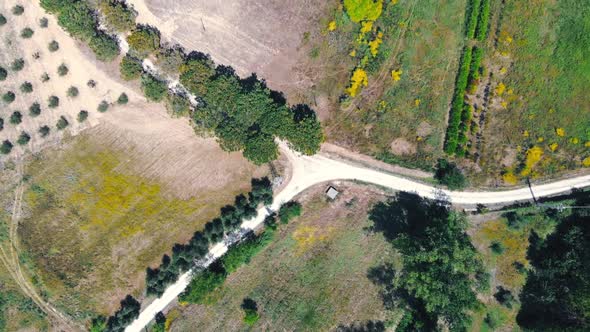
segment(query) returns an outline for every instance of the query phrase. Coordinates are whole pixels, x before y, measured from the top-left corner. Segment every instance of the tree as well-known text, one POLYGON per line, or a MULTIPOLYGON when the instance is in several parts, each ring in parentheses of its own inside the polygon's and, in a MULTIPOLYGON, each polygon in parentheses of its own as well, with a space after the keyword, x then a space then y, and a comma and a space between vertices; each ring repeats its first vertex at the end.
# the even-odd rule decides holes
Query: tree
POLYGON ((180 68, 185 62, 186 56, 183 49, 180 46, 161 48, 157 51, 156 56, 157 60, 157 64, 160 70, 167 75, 175 77, 179 74, 180 68))
POLYGON ((241 307, 244 312, 244 316, 243 320, 247 325, 252 326, 259 320, 260 316, 259 316, 257 303, 253 300, 249 298, 244 298, 241 307))
MULTIPOLYGON (((531 265, 526 281, 520 295, 521 307, 516 319, 520 326, 527 329, 538 331, 577 330, 581 331, 590 329, 590 263, 590 215, 587 211, 582 209, 573 213, 559 224, 554 233, 550 235, 544 240, 531 234, 530 245, 527 255, 531 265)), ((579 198, 575 205, 582 206, 589 205, 588 198, 579 198)))
POLYGON ((245 144, 243 155, 252 162, 257 165, 261 165, 276 159, 278 156, 278 149, 271 135, 261 134, 257 132, 252 132, 254 133, 250 134, 245 144))
POLYGON ((6 155, 8 154, 12 151, 13 145, 9 140, 4 140, 0 146, 0 153, 6 155))
POLYGON ((67 96, 73 98, 77 97, 79 95, 79 91, 77 87, 73 86, 71 86, 67 91, 67 96))
POLYGON ((39 26, 42 28, 47 28, 48 26, 49 21, 48 20, 46 17, 41 17, 43 18, 39 19, 39 26))
POLYGON ((506 289, 501 286, 497 286, 497 291, 494 295, 495 299, 501 304, 507 307, 508 308, 512 308, 515 302, 515 299, 510 290, 506 289))
POLYGON ((160 32, 154 27, 146 25, 137 25, 130 35, 127 37, 127 41, 131 49, 135 52, 142 58, 150 54, 159 49, 160 45, 160 32))
POLYGON ((10 117, 10 123, 14 125, 17 125, 21 123, 22 121, 22 114, 18 111, 16 111, 12 113, 10 117))
POLYGON ((20 38, 28 39, 32 37, 34 33, 34 29, 33 31, 32 29, 27 27, 22 30, 20 36, 22 37, 20 38))
POLYGON ((49 127, 45 125, 46 126, 41 126, 38 131, 41 136, 41 137, 45 137, 49 135, 50 131, 50 129, 49 127))
POLYGON ((55 108, 59 106, 59 102, 60 102, 59 98, 56 96, 50 96, 48 99, 48 107, 51 108, 55 108))
POLYGON ((447 186, 449 189, 454 190, 461 189, 465 187, 467 183, 465 178, 460 169, 457 168, 456 164, 449 162, 444 159, 439 159, 436 167, 435 178, 440 183, 447 186))
POLYGON ((166 332, 166 319, 165 315, 161 312, 158 312, 155 317, 155 323, 151 331, 154 332, 166 332))
POLYGON ((20 146, 28 144, 31 138, 29 134, 23 131, 19 136, 17 142, 20 146))
POLYGON ((290 220, 296 217, 300 216, 302 208, 300 203, 293 201, 291 201, 286 203, 281 206, 278 213, 279 217, 279 218, 283 224, 287 224, 290 220))
POLYGON ((7 22, 7 20, 5 16, 1 14, 0 15, 0 27, 5 25, 7 22))
POLYGON ((117 102, 119 105, 123 105, 128 103, 128 97, 125 93, 121 93, 117 100, 117 102))
POLYGON ((106 112, 108 110, 109 106, 108 102, 107 102, 104 100, 98 105, 97 110, 102 113, 106 112))
POLYGON ((56 124, 56 128, 59 130, 62 130, 66 128, 69 124, 69 123, 65 117, 63 116, 61 116, 58 120, 56 124))
POLYGON ((49 43, 48 48, 50 52, 57 52, 55 51, 59 50, 59 43, 56 41, 54 40, 49 43))
POLYGON ((25 64, 25 60, 21 58, 17 59, 15 59, 11 64, 11 69, 16 72, 21 70, 23 69, 25 64))
POLYGON ((106 318, 102 316, 95 317, 97 318, 92 319, 91 323, 90 332, 102 332, 106 331, 107 327, 107 323, 106 318))
POLYGON ((12 11, 13 15, 19 16, 23 14, 24 12, 24 7, 20 5, 14 5, 16 6, 12 7, 12 11))
POLYGON ((121 1, 115 0, 101 0, 99 3, 99 8, 103 15, 105 19, 108 26, 113 28, 116 31, 122 33, 129 31, 135 27, 135 20, 137 15, 135 11, 128 7, 126 3, 121 1))
POLYGON ((186 89, 187 89, 192 93, 198 96, 204 96, 208 89, 209 83, 212 77, 215 73, 214 64, 212 60, 206 55, 199 53, 192 53, 186 63, 180 66, 180 81, 186 89))
POLYGON ((172 117, 179 117, 186 116, 190 113, 191 107, 190 100, 189 102, 188 97, 174 93, 169 93, 166 98, 166 107, 172 117))
POLYGON ((141 61, 127 54, 122 59, 119 67, 121 76, 124 80, 132 80, 140 78, 143 71, 143 67, 142 66, 141 61))
POLYGON ((87 119, 89 114, 88 111, 82 110, 78 113, 78 114, 77 118, 79 123, 85 122, 87 119))
POLYGON ((124 300, 121 301, 121 307, 114 315, 109 317, 107 321, 107 327, 106 331, 111 332, 123 332, 127 325, 139 316, 139 314, 141 307, 140 303, 134 298, 130 295, 127 295, 124 300))
POLYGON ((32 104, 31 105, 29 108, 29 114, 31 117, 35 117, 41 114, 41 107, 39 103, 36 102, 32 104))
POLYGON ((103 32, 104 31, 99 31, 90 38, 88 45, 94 53, 98 60, 105 62, 107 61, 111 61, 117 57, 121 53, 118 44, 115 38, 103 32))
POLYGON ((497 255, 501 255, 505 250, 504 246, 499 242, 497 241, 493 241, 489 247, 493 253, 497 255))
POLYGON ((68 74, 69 70, 69 69, 66 65, 62 63, 58 68, 57 71, 59 75, 60 76, 64 76, 68 74))
POLYGON ((2 97, 3 101, 8 104, 14 102, 16 96, 13 91, 9 91, 5 93, 4 93, 2 97))
POLYGON ((23 82, 20 87, 20 91, 23 93, 31 93, 33 91, 33 87, 31 83, 29 82, 23 82))
POLYGON ((158 102, 162 100, 165 96, 168 88, 165 82, 160 80, 156 78, 150 74, 143 74, 141 81, 141 87, 143 92, 145 96, 149 101, 158 102))
POLYGON ((0 66, 0 81, 4 81, 7 77, 8 73, 6 69, 0 66))
POLYGON ((97 22, 92 10, 86 1, 75 1, 65 4, 64 0, 64 5, 58 9, 58 24, 61 26, 74 37, 87 42, 95 33, 95 29, 97 22))

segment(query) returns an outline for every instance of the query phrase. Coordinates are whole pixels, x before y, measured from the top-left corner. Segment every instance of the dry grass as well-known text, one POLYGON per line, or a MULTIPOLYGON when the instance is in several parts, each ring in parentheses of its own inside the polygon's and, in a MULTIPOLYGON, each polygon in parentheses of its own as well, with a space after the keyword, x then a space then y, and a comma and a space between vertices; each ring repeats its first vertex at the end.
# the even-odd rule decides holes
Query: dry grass
POLYGON ((327 203, 322 186, 305 193, 299 198, 303 205, 303 215, 278 231, 275 241, 249 263, 231 275, 220 290, 213 296, 213 303, 208 305, 192 305, 180 308, 181 314, 172 324, 172 331, 198 330, 203 331, 244 331, 240 306, 242 299, 248 296, 258 302, 261 317, 254 329, 259 330, 292 330, 307 331, 330 330, 341 324, 347 325, 355 321, 387 319, 391 315, 384 310, 377 288, 366 277, 367 269, 381 263, 391 248, 380 235, 368 235, 364 229, 368 225, 367 211, 374 202, 383 198, 382 194, 367 188, 341 184, 337 187, 343 191, 336 201, 327 203))

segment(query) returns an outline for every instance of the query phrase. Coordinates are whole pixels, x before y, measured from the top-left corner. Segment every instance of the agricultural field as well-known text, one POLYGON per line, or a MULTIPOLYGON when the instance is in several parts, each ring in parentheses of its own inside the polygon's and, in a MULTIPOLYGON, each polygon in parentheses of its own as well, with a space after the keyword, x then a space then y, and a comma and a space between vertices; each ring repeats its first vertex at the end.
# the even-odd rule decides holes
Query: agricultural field
POLYGON ((260 317, 254 329, 293 330, 332 330, 339 326, 350 326, 354 323, 395 320, 398 314, 384 309, 378 289, 367 277, 369 268, 395 259, 388 255, 391 251, 381 235, 367 233, 368 222, 366 212, 374 202, 384 197, 379 191, 366 187, 341 183, 337 186, 343 193, 334 201, 327 201, 323 188, 316 188, 301 195, 302 215, 285 225, 280 225, 271 243, 247 264, 229 275, 222 287, 211 294, 204 304, 184 304, 166 314, 171 331, 184 331, 190 328, 205 331, 238 331, 247 327, 243 321, 243 312, 240 306, 244 298, 250 298, 258 304, 260 317))

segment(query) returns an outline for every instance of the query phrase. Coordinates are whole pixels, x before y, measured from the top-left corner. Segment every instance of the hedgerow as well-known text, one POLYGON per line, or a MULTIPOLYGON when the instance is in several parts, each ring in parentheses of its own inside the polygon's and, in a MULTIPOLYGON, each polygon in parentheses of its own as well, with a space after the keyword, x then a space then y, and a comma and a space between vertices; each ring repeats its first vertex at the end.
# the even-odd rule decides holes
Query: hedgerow
POLYGON ((99 8, 104 16, 107 25, 111 27, 118 32, 125 32, 133 29, 135 25, 135 21, 137 14, 130 8, 127 5, 124 1, 114 0, 101 0, 99 3, 99 8))
POLYGON ((122 58, 119 68, 122 78, 126 80, 132 80, 140 78, 143 71, 141 61, 127 54, 126 56, 122 58))
POLYGON ((150 101, 158 102, 163 100, 165 96, 168 89, 166 83, 167 82, 158 79, 152 75, 147 73, 142 76, 141 83, 141 87, 144 94, 146 98, 150 101))
POLYGON ((476 39, 480 41, 484 41, 487 36, 488 31, 489 27, 489 21, 491 2, 490 0, 481 0, 481 6, 476 32, 476 39))
POLYGON ((160 48, 160 33, 157 28, 146 25, 137 25, 136 27, 127 38, 127 41, 131 49, 139 56, 144 57, 154 52, 160 48))
POLYGON ((459 129, 463 110, 465 90, 467 86, 472 54, 472 48, 468 46, 464 48, 464 50, 460 62, 459 70, 457 75, 453 97, 449 116, 449 120, 444 150, 449 154, 454 154, 456 151, 458 143, 459 129))
POLYGON ((469 0, 469 6, 467 10, 466 35, 469 40, 474 38, 478 20, 481 4, 481 0, 469 0))

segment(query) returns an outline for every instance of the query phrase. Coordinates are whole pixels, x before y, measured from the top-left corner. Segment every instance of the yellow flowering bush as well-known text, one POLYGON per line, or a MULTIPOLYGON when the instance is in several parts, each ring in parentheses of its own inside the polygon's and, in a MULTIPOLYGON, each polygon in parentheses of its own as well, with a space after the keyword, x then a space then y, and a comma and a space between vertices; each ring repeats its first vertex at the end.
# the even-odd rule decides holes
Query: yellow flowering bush
POLYGON ((356 68, 352 75, 350 84, 349 88, 346 89, 346 91, 351 97, 355 97, 360 89, 364 86, 368 86, 368 77, 366 71, 361 68, 356 68))
POLYGON ((401 79, 401 76, 403 72, 400 68, 399 70, 393 70, 391 73, 391 74, 393 81, 397 82, 398 81, 401 79))
POLYGON ((373 56, 376 56, 378 52, 378 49, 380 45, 382 42, 383 33, 381 32, 379 32, 377 36, 373 41, 369 42, 370 51, 373 56))
POLYGON ((549 147, 552 152, 555 152, 557 149, 559 145, 557 144, 559 143, 555 143, 555 142, 551 144, 550 143, 549 147))
POLYGON ((586 157, 582 162, 583 166, 586 167, 590 167, 590 157, 586 157))
POLYGON ((361 23, 361 31, 360 29, 361 34, 363 34, 371 31, 373 27, 373 21, 366 21, 361 23))
POLYGON ((523 170, 521 172, 521 176, 526 176, 530 175, 533 168, 541 159, 543 155, 544 152, 542 148, 537 146, 533 146, 533 147, 527 150, 526 155, 525 166, 523 170))
POLYGON ((512 171, 506 171, 502 176, 503 179, 505 183, 512 184, 514 185, 515 184, 518 182, 518 178, 516 177, 512 171))
POLYGON ((328 27, 328 31, 335 31, 337 27, 337 26, 335 21, 331 21, 330 23, 329 21, 328 27))
POLYGON ((574 137, 570 139, 570 142, 573 144, 577 144, 579 143, 579 139, 576 137, 574 137))
POLYGON ((562 128, 556 128, 555 131, 557 135, 561 137, 565 136, 565 130, 562 128))
POLYGON ((585 147, 590 147, 590 141, 586 141, 588 142, 585 142, 585 147))
POLYGON ((346 12, 352 21, 358 23, 362 21, 374 21, 379 18, 382 12, 383 6, 383 0, 344 0, 344 5, 346 12))
POLYGON ((506 87, 504 83, 500 82, 496 87, 495 90, 495 94, 499 96, 503 96, 502 95, 506 89, 506 87))

